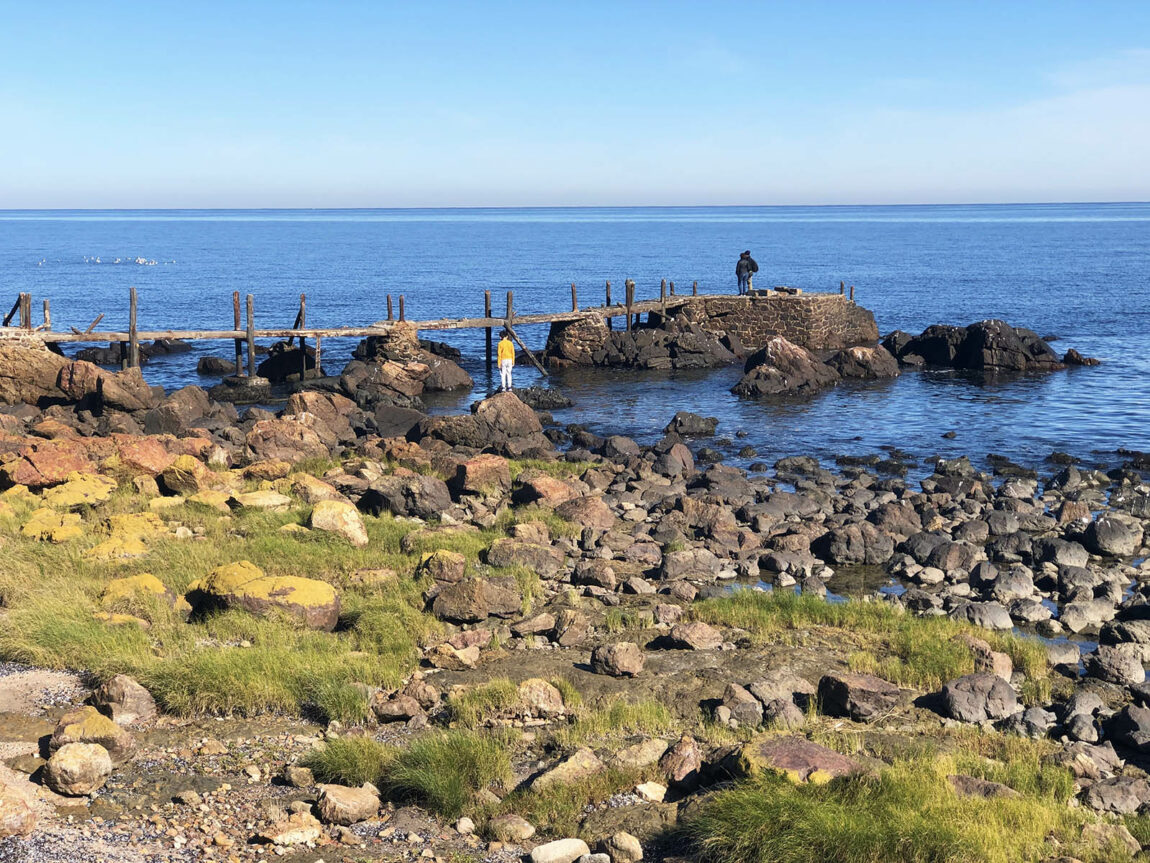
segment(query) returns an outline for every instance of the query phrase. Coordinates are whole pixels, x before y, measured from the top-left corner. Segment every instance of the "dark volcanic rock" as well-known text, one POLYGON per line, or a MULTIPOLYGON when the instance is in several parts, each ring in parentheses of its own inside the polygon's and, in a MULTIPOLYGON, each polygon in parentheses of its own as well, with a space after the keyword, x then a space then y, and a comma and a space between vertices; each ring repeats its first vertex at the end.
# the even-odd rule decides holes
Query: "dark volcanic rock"
POLYGON ((942 692, 942 703, 946 716, 966 722, 1002 719, 1018 711, 1017 697, 1012 687, 995 674, 988 672, 979 672, 959 678, 944 685, 942 692))
POLYGON ((886 712, 898 704, 900 689, 895 685, 872 675, 848 674, 828 674, 821 678, 818 687, 818 698, 823 711, 832 716, 846 716, 858 721, 870 720, 886 712))
POLYGON ((766 346, 750 356, 745 365, 745 375, 731 390, 737 395, 750 398, 783 394, 811 394, 836 383, 841 379, 839 373, 806 350, 778 336, 771 339, 766 346))
POLYGON ((827 360, 827 365, 834 369, 842 378, 872 379, 896 377, 900 374, 897 360, 884 346, 874 347, 858 346, 839 351, 827 360))

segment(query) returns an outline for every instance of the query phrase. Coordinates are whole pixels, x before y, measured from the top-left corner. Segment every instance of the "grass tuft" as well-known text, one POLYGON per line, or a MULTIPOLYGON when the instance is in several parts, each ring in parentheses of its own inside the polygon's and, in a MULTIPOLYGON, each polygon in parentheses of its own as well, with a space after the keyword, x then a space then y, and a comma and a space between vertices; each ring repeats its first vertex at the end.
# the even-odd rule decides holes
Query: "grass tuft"
POLYGON ((445 705, 448 724, 467 729, 474 729, 486 718, 495 716, 519 704, 519 688, 509 678, 500 677, 461 692, 450 694, 445 705))

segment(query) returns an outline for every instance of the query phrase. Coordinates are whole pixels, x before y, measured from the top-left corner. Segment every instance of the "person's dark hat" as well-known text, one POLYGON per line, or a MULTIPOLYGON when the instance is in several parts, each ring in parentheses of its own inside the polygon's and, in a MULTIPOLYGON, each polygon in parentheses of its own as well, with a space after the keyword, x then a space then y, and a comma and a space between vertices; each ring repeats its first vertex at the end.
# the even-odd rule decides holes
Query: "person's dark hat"
POLYGON ((747 250, 742 253, 745 256, 750 256, 751 252, 748 250, 747 250))

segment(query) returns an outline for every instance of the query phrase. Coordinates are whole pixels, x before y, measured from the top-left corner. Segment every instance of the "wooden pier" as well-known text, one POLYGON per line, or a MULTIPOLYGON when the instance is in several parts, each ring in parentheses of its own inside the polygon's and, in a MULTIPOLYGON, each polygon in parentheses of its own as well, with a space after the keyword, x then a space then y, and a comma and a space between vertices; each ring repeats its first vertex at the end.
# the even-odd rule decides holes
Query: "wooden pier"
POLYGON ((43 323, 33 326, 31 294, 21 293, 0 327, 0 338, 35 338, 47 343, 107 343, 120 345, 122 368, 140 366, 140 341, 172 340, 189 341, 213 340, 234 341, 237 372, 244 372, 243 351, 247 348, 247 375, 255 376, 255 343, 257 339, 292 340, 299 337, 302 350, 306 339, 315 339, 315 366, 319 366, 322 338, 363 338, 386 335, 397 322, 408 322, 419 331, 444 331, 466 329, 484 329, 486 333, 486 359, 489 369, 492 364, 492 341, 494 328, 506 329, 542 372, 542 367, 518 337, 514 327, 576 320, 590 316, 605 318, 610 328, 613 319, 622 317, 627 330, 638 324, 640 315, 665 314, 700 296, 695 281, 689 295, 676 295, 674 282, 662 281, 658 299, 635 300, 635 281, 627 279, 624 284, 625 302, 612 304, 612 282, 606 281, 603 305, 579 307, 576 284, 571 284, 571 308, 560 312, 519 314, 515 313, 513 291, 506 291, 506 312, 501 318, 492 313, 491 290, 484 293, 484 315, 480 317, 406 321, 405 296, 398 296, 398 318, 394 318, 391 294, 386 295, 387 318, 366 326, 316 328, 306 326, 306 296, 302 294, 294 325, 289 328, 256 329, 255 324, 254 295, 246 295, 246 326, 241 325, 240 293, 232 292, 233 329, 216 330, 139 330, 137 326, 138 298, 134 286, 129 293, 129 327, 127 331, 104 331, 95 329, 105 314, 100 314, 84 331, 72 326, 67 332, 53 330, 50 302, 43 300, 43 323))

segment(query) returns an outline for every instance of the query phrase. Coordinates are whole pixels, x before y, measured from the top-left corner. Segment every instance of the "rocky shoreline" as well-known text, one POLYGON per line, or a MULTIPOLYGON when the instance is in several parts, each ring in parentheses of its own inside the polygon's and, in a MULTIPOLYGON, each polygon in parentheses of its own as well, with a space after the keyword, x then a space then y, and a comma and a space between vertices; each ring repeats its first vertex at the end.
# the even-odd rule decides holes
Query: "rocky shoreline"
MULTIPOLYGON (((424 416, 416 403, 428 380, 458 379, 409 334, 375 346, 337 381, 293 394, 281 414, 217 403, 195 387, 161 395, 134 371, 113 373, 18 344, 4 344, 0 423, 0 534, 14 565, 0 580, 0 649, 18 665, 0 675, 0 860, 406 859, 530 861, 753 860, 722 812, 743 791, 830 807, 849 784, 911 775, 981 822, 1024 803, 1048 819, 1035 846, 1006 859, 1134 859, 1144 851, 1150 744, 1150 578, 1148 456, 1134 453, 1103 471, 1058 454, 1034 469, 999 460, 985 473, 965 459, 927 459, 896 451, 825 468, 812 458, 788 458, 748 471, 706 461, 715 420, 680 411, 654 445, 554 424, 512 393, 494 395, 461 416, 424 416), (54 615, 109 656, 75 654, 48 622, 54 615), (214 680, 206 668, 266 657, 214 680), (841 602, 854 572, 870 587, 841 602), (298 679, 280 695, 256 684, 298 679)), ((747 362, 748 396, 814 390, 840 377, 947 359, 954 367, 1054 369, 1062 363, 1038 336, 986 321, 822 357, 774 339, 747 362)), ((768 842, 778 824, 765 822, 756 831, 768 842)))

